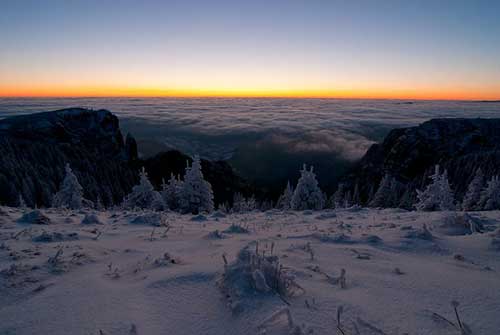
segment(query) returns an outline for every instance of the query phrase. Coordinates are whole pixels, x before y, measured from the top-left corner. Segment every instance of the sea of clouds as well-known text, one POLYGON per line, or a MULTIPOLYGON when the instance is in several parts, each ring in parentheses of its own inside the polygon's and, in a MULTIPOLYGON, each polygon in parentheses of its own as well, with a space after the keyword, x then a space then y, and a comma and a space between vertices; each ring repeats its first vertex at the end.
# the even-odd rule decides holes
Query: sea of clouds
POLYGON ((283 171, 278 171, 280 179, 288 178, 291 171, 296 169, 302 161, 320 164, 324 161, 354 162, 364 154, 371 144, 381 140, 393 128, 415 125, 432 118, 465 117, 500 117, 500 102, 444 101, 360 100, 338 99, 281 99, 259 98, 46 98, 0 99, 0 118, 14 115, 59 109, 69 107, 84 107, 96 109, 108 109, 117 115, 125 132, 131 132, 138 140, 141 153, 148 156, 165 149, 174 148, 190 154, 198 154, 209 159, 228 159, 247 176, 258 178, 261 173, 273 178, 273 171, 283 165, 283 171), (255 169, 248 166, 251 161, 255 161, 255 169))

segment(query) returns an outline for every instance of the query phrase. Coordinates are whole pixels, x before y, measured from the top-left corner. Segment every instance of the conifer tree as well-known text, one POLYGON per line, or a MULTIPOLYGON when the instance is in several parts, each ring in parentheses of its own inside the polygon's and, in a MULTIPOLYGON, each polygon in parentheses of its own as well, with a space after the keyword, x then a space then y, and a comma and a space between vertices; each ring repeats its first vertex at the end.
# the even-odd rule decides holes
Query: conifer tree
POLYGON ((162 210, 164 206, 163 200, 159 192, 156 191, 150 181, 144 167, 143 167, 140 173, 140 180, 138 185, 134 186, 131 193, 124 198, 123 206, 124 208, 131 209, 137 208, 146 209, 162 210))
POLYGON ((176 178, 172 173, 169 180, 167 184, 163 179, 162 186, 162 196, 167 207, 171 210, 178 210, 180 206, 180 200, 183 184, 183 183, 179 176, 176 178))
POLYGON ((484 175, 479 167, 476 172, 474 177, 470 183, 467 191, 464 197, 462 204, 462 210, 467 211, 477 210, 478 209, 481 196, 481 192, 484 187, 484 175))
POLYGON ((486 187, 482 190, 478 209, 479 208, 483 210, 491 210, 500 209, 500 181, 498 176, 493 176, 488 182, 486 187))
POLYGON ((394 187, 394 183, 393 179, 390 175, 386 174, 382 179, 378 188, 373 198, 370 203, 370 207, 381 207, 383 208, 388 207, 392 207, 391 199, 392 199, 394 187))
POLYGON ((304 210, 311 209, 318 210, 323 208, 325 200, 324 200, 322 192, 318 185, 317 181, 316 176, 313 171, 312 165, 309 171, 306 168, 305 163, 301 171, 301 175, 298 181, 297 186, 292 197, 291 204, 292 209, 297 210, 304 210))
POLYGON ((446 169, 443 174, 440 174, 439 169, 439 165, 436 165, 434 174, 430 177, 432 181, 426 188, 424 191, 417 190, 417 196, 418 200, 415 206, 418 210, 425 211, 448 210, 453 210, 455 207, 453 203, 453 193, 449 184, 446 169))
POLYGON ((345 202, 344 198, 345 194, 345 184, 340 182, 336 191, 332 196, 330 202, 330 207, 333 208, 341 208, 344 206, 345 202))
POLYGON ((240 213, 245 211, 246 209, 246 203, 245 199, 241 193, 237 192, 238 193, 235 193, 233 197, 233 201, 232 212, 235 213, 240 213))
POLYGON ((456 208, 454 204, 454 196, 448 181, 448 174, 447 170, 445 170, 440 179, 440 202, 439 206, 440 210, 455 210, 456 208))
POLYGON ((81 185, 80 185, 76 176, 73 172, 69 164, 66 164, 65 169, 65 176, 61 184, 59 191, 54 195, 52 203, 53 207, 63 208, 78 209, 82 208, 83 202, 83 189, 81 185))
POLYGON ((19 194, 18 207, 23 209, 27 208, 26 202, 25 201, 22 195, 23 194, 19 194))
POLYGON ((201 162, 199 156, 195 156, 191 166, 187 166, 181 191, 180 204, 182 212, 197 214, 203 212, 212 212, 214 207, 212 185, 204 179, 201 168, 201 162))
POLYGON ((291 202, 293 195, 294 191, 289 181, 288 181, 285 189, 283 193, 280 197, 277 204, 277 208, 285 210, 289 210, 291 207, 291 202))

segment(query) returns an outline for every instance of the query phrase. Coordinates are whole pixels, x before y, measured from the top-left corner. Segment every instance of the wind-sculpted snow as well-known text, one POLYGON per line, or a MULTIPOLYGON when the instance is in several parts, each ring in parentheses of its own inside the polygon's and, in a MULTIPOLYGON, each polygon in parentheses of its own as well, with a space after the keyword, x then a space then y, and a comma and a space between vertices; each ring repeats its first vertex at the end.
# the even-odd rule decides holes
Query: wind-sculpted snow
POLYGON ((450 335, 463 334, 495 334, 500 328, 500 274, 500 212, 409 212, 402 210, 377 210, 360 208, 331 211, 306 211, 302 212, 274 210, 241 214, 206 215, 204 221, 192 220, 193 216, 169 212, 155 213, 148 210, 132 211, 101 211, 58 209, 39 209, 37 213, 50 220, 50 224, 39 225, 35 220, 18 220, 25 215, 33 212, 28 209, 0 207, 0 334, 103 334, 107 335, 178 334, 182 335, 331 334, 431 334, 450 335), (93 218, 91 224, 81 224, 85 218, 93 218))

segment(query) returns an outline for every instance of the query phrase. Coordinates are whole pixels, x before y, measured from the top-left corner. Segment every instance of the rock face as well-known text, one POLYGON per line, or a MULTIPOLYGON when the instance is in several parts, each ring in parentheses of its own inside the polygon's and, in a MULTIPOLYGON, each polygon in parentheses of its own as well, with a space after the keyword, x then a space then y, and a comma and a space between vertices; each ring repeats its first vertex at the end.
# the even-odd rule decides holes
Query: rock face
MULTIPOLYGON (((171 172, 182 176, 189 157, 175 151, 160 154, 145 161, 138 159, 136 140, 129 134, 124 142, 118 118, 110 112, 105 110, 94 111, 80 108, 73 108, 63 110, 11 117, 0 121, 0 204, 17 206, 21 194, 28 206, 49 206, 64 176, 64 165, 69 163, 83 188, 85 198, 94 201, 99 198, 104 205, 119 204, 137 182, 139 169, 145 166, 155 186, 159 189, 162 178, 168 179, 171 172)), ((250 193, 251 189, 245 181, 235 175, 228 163, 201 161, 205 177, 213 186, 216 204, 231 200, 234 192, 250 193)))
POLYGON ((457 199, 461 200, 476 169, 480 167, 487 178, 500 172, 500 119, 433 119, 415 127, 396 129, 390 132, 382 143, 373 145, 353 170, 343 181, 352 195, 356 184, 362 205, 366 204, 370 196, 377 188, 383 176, 387 173, 397 180, 397 197, 403 202, 410 203, 415 200, 416 189, 422 189, 428 182, 429 175, 433 173, 435 164, 439 164, 442 169, 447 169, 450 182, 457 199))
POLYGON ((69 163, 85 190, 85 197, 94 201, 99 196, 106 205, 120 201, 132 185, 135 177, 126 160, 131 155, 126 152, 122 135, 120 131, 118 118, 106 110, 92 111, 79 108, 73 108, 58 111, 11 117, 0 121, 0 202, 15 206, 21 194, 28 205, 47 206, 51 204, 52 195, 56 192, 63 177, 65 164, 69 163))

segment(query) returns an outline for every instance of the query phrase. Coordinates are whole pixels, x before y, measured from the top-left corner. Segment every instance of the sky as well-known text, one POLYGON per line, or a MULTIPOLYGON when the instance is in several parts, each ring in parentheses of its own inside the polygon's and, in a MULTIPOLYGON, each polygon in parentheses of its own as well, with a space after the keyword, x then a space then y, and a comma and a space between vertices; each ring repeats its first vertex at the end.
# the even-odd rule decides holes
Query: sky
POLYGON ((212 1, 44 0, 0 0, 0 96, 254 96, 441 99, 500 99, 500 1, 445 1, 376 1, 296 0, 212 1))

